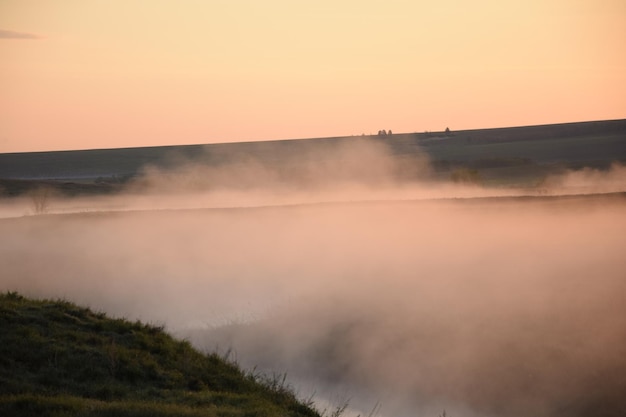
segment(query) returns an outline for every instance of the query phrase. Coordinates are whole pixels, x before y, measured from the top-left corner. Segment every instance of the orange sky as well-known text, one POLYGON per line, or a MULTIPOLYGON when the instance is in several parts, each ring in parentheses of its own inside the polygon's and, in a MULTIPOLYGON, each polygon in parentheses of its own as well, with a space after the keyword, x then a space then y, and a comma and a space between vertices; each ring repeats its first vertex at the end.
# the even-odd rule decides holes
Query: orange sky
POLYGON ((623 0, 429 1, 405 0, 345 0, 341 1, 245 0, 0 0, 0 152, 160 145, 367 134, 386 128, 398 132, 506 126, 626 118, 626 4, 623 0))

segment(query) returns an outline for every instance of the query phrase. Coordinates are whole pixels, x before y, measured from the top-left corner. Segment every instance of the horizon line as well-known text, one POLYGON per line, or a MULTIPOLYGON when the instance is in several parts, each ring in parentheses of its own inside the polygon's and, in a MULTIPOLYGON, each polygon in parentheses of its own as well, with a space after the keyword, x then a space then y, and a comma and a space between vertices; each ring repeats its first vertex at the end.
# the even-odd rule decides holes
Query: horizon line
MULTIPOLYGON (((90 151, 109 150, 113 150, 163 148, 188 147, 197 146, 239 144, 245 144, 271 142, 306 141, 347 138, 370 137, 382 137, 377 134, 354 134, 350 135, 331 136, 313 137, 287 138, 272 139, 244 140, 209 142, 172 144, 137 146, 109 147, 81 148, 29 151, 0 152, 0 154, 15 154, 38 153, 90 151)), ((450 129, 450 132, 471 132, 484 131, 505 130, 529 128, 553 126, 558 126, 582 124, 603 123, 626 121, 626 118, 610 119, 589 120, 570 122, 547 123, 523 125, 461 129, 450 129)), ((394 133, 386 136, 395 136, 444 133, 446 129, 441 130, 430 130, 394 133)))

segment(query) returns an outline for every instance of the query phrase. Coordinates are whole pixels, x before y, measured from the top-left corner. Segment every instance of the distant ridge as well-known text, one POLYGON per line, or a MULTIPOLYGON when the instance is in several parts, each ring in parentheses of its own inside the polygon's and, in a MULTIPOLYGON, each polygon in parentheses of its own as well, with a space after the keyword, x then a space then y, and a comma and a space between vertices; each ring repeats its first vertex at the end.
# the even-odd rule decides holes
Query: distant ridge
MULTIPOLYGON (((626 134, 626 119, 612 119, 608 120, 589 121, 503 127, 468 129, 453 131, 454 136, 462 136, 479 134, 491 137, 515 138, 522 139, 550 132, 560 135, 585 135, 593 133, 621 133, 626 134)), ((273 139, 252 141, 220 142, 173 145, 154 145, 139 147, 99 148, 68 150, 22 152, 0 152, 0 156, 7 155, 39 154, 85 152, 120 150, 133 150, 138 149, 147 150, 151 149, 156 150, 195 149, 199 147, 214 146, 223 146, 227 147, 241 145, 272 143, 315 141, 326 140, 338 140, 358 137, 377 138, 379 135, 351 135, 349 136, 334 136, 314 138, 303 138, 273 139)), ((407 133, 393 133, 389 138, 410 136, 425 137, 436 135, 445 136, 445 131, 436 131, 417 132, 407 133)))
POLYGON ((222 163, 226 159, 234 160, 239 157, 253 158, 264 163, 273 163, 278 158, 296 158, 304 152, 316 147, 350 143, 365 138, 386 144, 391 154, 404 158, 426 153, 437 169, 444 171, 461 167, 476 169, 493 168, 494 164, 500 166, 526 164, 577 169, 584 166, 606 168, 613 162, 626 163, 626 119, 613 120, 452 131, 405 133, 382 136, 353 136, 206 144, 161 146, 0 154, 0 180, 42 180, 94 182, 99 178, 128 178, 138 175, 146 165, 165 167, 172 166, 183 161, 191 161, 209 165, 222 163))

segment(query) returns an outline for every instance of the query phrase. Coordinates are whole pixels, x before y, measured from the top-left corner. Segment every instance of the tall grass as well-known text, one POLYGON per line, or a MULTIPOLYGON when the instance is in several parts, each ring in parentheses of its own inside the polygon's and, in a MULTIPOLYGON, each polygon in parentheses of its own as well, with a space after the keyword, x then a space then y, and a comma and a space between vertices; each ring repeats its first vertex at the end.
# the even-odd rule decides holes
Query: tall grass
POLYGON ((235 363, 215 353, 204 354, 192 348, 189 342, 174 339, 160 326, 109 318, 104 315, 62 300, 32 300, 11 291, 0 296, 0 416, 32 415, 51 416, 277 416, 321 416, 310 403, 299 401, 285 377, 267 376, 244 371, 235 363))

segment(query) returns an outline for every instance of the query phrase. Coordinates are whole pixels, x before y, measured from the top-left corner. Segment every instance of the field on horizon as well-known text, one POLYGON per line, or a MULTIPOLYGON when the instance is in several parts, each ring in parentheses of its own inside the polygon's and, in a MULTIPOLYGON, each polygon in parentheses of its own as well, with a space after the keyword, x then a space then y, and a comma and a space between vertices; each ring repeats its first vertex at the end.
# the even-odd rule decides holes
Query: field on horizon
POLYGON ((315 397, 321 407, 349 402, 348 416, 375 414, 381 417, 427 416, 480 417, 622 416, 626 411, 626 259, 626 138, 623 121, 549 127, 402 135, 183 147, 164 153, 162 148, 0 155, 0 177, 4 191, 0 203, 0 291, 16 291, 31 297, 62 298, 119 317, 165 325, 166 330, 207 351, 229 351, 245 368, 284 374, 302 398, 315 397))
POLYGON ((411 160, 415 158, 428 158, 439 173, 447 178, 454 169, 469 168, 483 172, 486 180, 495 182, 532 183, 547 174, 586 167, 606 169, 613 162, 626 163, 626 120, 613 120, 552 125, 460 131, 408 133, 380 136, 358 136, 329 138, 156 147, 0 154, 0 180, 52 180, 68 182, 91 183, 95 181, 114 183, 141 175, 146 166, 168 168, 187 162, 209 165, 221 165, 243 160, 269 165, 275 164, 283 159, 307 158, 309 154, 319 156, 319 149, 341 148, 363 140, 376 142, 387 148, 387 152, 398 160, 411 160))

